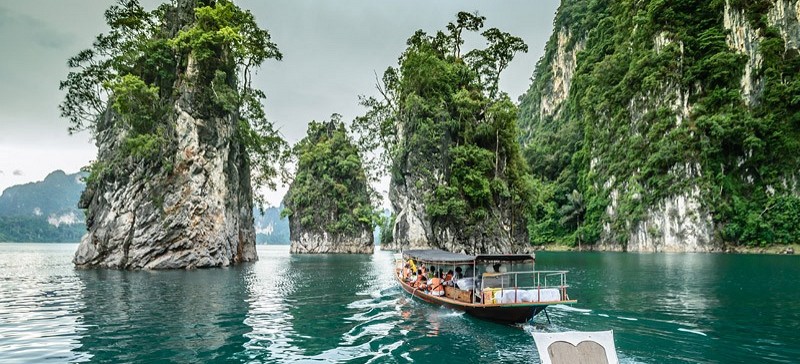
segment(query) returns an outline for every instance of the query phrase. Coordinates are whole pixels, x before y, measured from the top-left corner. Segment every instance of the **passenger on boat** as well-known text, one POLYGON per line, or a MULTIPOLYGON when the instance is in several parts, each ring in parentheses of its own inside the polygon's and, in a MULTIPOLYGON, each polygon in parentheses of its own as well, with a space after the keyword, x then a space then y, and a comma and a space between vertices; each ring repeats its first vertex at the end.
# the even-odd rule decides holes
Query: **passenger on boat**
POLYGON ((443 281, 441 276, 435 276, 429 280, 428 285, 428 290, 431 295, 438 296, 443 296, 445 292, 444 293, 444 288, 443 281))
POLYGON ((403 269, 402 272, 402 279, 408 281, 411 275, 411 270, 409 266, 409 264, 405 264, 403 269))
POLYGON ((455 275, 454 277, 456 280, 464 278, 464 276, 462 272, 462 268, 460 266, 455 268, 455 275))
POLYGON ((444 277, 444 284, 447 285, 452 285, 453 281, 453 271, 451 270, 450 269, 444 277))
POLYGON ((424 263, 420 265, 421 275, 422 273, 422 275, 427 277, 427 270, 424 264, 424 263))
POLYGON ((411 286, 415 288, 419 285, 419 283, 424 276, 422 273, 422 269, 418 269, 415 274, 410 281, 411 286))
POLYGON ((427 276, 430 278, 436 277, 437 275, 436 267, 435 266, 431 266, 430 268, 430 272, 427 276))
POLYGON ((425 291, 428 288, 427 283, 427 278, 423 275, 419 275, 417 281, 414 286, 414 288, 425 291))

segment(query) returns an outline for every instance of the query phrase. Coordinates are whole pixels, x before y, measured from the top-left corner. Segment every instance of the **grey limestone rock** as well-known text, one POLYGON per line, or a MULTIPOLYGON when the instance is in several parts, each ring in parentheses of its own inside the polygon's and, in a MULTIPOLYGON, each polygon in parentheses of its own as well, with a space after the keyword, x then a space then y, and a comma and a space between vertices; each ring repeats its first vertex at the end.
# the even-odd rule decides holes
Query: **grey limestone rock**
MULTIPOLYGON (((196 85, 191 79, 198 72, 191 56, 183 70, 185 76, 177 78, 172 105, 168 109, 168 126, 171 136, 164 152, 166 162, 160 164, 148 163, 128 157, 120 157, 127 129, 118 126, 116 114, 109 108, 97 125, 96 143, 99 149, 97 160, 101 163, 115 160, 115 173, 87 186, 81 198, 81 207, 87 209, 87 233, 83 238, 74 257, 74 264, 79 267, 100 267, 124 269, 161 269, 218 267, 257 260, 253 219, 253 203, 249 164, 246 152, 236 138, 239 120, 235 115, 208 116, 199 110, 196 85)), ((177 24, 170 24, 174 31, 180 28, 179 24, 191 21, 196 1, 182 0, 177 3, 175 17, 177 24)))

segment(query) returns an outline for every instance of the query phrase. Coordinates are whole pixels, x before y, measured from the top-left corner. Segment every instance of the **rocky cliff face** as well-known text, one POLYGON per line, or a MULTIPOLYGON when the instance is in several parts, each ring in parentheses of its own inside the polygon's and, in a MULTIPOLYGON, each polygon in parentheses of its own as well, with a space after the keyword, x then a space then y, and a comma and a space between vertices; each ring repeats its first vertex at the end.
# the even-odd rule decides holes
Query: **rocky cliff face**
MULTIPOLYGON (((128 131, 120 126, 118 114, 109 107, 97 128, 98 163, 115 163, 115 171, 104 175, 88 186, 81 199, 82 207, 87 209, 87 233, 82 240, 73 262, 80 267, 103 267, 129 269, 162 269, 216 267, 257 260, 252 212, 253 208, 248 159, 242 146, 234 141, 239 120, 234 113, 209 117, 197 97, 199 85, 193 81, 197 74, 196 63, 191 56, 179 72, 170 104, 165 108, 170 132, 163 163, 144 163, 130 156, 121 157, 128 131)), ((189 24, 196 1, 181 0, 173 11, 175 23, 167 24, 174 32, 189 24)))
MULTIPOLYGON (((745 56, 747 60, 740 83, 742 96, 748 106, 754 106, 763 91, 764 83, 763 77, 758 74, 763 66, 763 57, 760 51, 761 44, 764 40, 764 30, 756 28, 748 18, 745 10, 733 7, 730 2, 726 0, 724 10, 724 26, 729 32, 727 39, 728 45, 737 52, 745 56)), ((767 25, 777 30, 784 42, 785 52, 796 52, 800 46, 800 2, 792 1, 777 0, 772 2, 766 15, 767 25)))
MULTIPOLYGON (((191 86, 181 87, 182 95, 172 110, 175 123, 174 171, 156 173, 147 167, 130 165, 130 173, 119 180, 104 182, 92 189, 87 189, 82 197, 83 207, 88 209, 87 224, 88 232, 82 240, 74 260, 76 265, 84 267, 94 266, 131 269, 161 269, 227 266, 236 263, 257 260, 252 212, 252 190, 250 184, 249 169, 241 149, 230 140, 235 128, 235 118, 205 120, 192 115, 191 86)), ((98 135, 99 160, 111 160, 119 147, 120 137, 116 128, 109 128, 98 135)), ((110 122, 115 117, 110 111, 107 115, 110 122)))
POLYGON ((342 234, 334 234, 319 230, 302 229, 295 220, 294 223, 290 223, 291 244, 290 253, 295 254, 372 254, 374 250, 373 234, 369 231, 362 231, 360 235, 342 234))
POLYGON ((514 212, 510 205, 502 204, 494 207, 491 213, 497 220, 489 219, 470 227, 437 222, 427 214, 425 196, 431 194, 432 185, 443 184, 443 172, 434 169, 433 175, 437 177, 433 183, 428 178, 428 173, 420 173, 419 164, 430 164, 432 156, 411 153, 399 169, 404 178, 392 178, 390 185, 390 200, 396 215, 393 236, 393 245, 381 246, 387 250, 434 249, 471 254, 490 253, 508 254, 525 252, 529 250, 526 222, 521 212, 514 212))
POLYGON ((552 195, 552 203, 540 203, 539 240, 581 240, 595 244, 593 249, 653 252, 716 251, 725 243, 753 244, 752 240, 786 242, 787 237, 776 238, 767 230, 792 230, 780 227, 794 212, 767 217, 776 203, 794 206, 796 193, 791 186, 798 170, 796 161, 776 161, 786 143, 769 135, 773 133, 794 133, 796 102, 786 100, 795 81, 775 73, 793 72, 800 34, 798 1, 764 1, 761 7, 728 1, 714 5, 699 1, 687 6, 649 2, 615 4, 606 7, 564 0, 555 21, 556 29, 535 72, 532 87, 521 99, 523 140, 534 173, 552 195), (563 196, 573 189, 579 191, 584 203, 572 210, 563 196), (749 120, 762 120, 760 126, 750 124, 749 120), (758 219, 771 220, 759 226, 758 219))

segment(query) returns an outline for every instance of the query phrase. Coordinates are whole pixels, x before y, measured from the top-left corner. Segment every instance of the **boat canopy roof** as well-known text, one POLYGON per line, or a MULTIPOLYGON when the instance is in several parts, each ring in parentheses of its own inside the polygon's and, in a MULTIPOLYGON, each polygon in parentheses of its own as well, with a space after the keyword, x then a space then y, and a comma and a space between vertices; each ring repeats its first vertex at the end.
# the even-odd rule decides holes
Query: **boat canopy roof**
POLYGON ((430 249, 426 250, 407 250, 402 252, 404 256, 417 260, 429 262, 454 263, 467 264, 473 264, 478 261, 485 262, 489 261, 496 262, 516 262, 535 261, 535 256, 532 254, 494 254, 470 255, 458 253, 454 253, 436 249, 430 249))

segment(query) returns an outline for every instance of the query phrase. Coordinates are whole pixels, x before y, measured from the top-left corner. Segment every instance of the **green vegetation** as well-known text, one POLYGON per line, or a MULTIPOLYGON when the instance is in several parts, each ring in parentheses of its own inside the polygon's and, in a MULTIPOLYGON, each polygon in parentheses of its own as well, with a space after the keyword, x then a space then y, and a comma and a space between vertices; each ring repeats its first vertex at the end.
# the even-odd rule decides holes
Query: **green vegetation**
POLYGON ((71 132, 88 129, 97 137, 108 130, 125 137, 120 146, 115 146, 113 156, 106 156, 88 169, 91 173, 87 181, 90 188, 105 179, 124 178, 132 168, 142 165, 172 173, 176 135, 174 105, 181 89, 191 87, 194 91, 190 101, 194 117, 206 120, 238 118, 238 130, 232 138, 248 152, 248 166, 255 171, 253 178, 256 184, 274 186, 273 177, 277 174, 273 163, 279 156, 283 141, 266 118, 262 105, 264 93, 251 87, 251 73, 267 59, 281 59, 282 55, 271 41, 269 33, 258 26, 250 12, 239 8, 230 1, 197 1, 193 19, 187 19, 174 4, 165 4, 152 11, 145 11, 137 0, 121 0, 104 13, 111 31, 97 37, 92 48, 80 52, 67 63, 73 69, 59 87, 67 94, 59 107, 63 117, 69 119, 71 132))
POLYGON ((423 191, 426 210, 436 226, 447 227, 464 234, 458 238, 464 241, 482 233, 480 226, 488 223, 500 226, 498 209, 511 212, 512 223, 524 215, 530 188, 525 161, 521 157, 518 141, 517 108, 504 92, 499 91, 499 76, 517 52, 527 52, 527 46, 518 38, 494 28, 482 32, 488 47, 462 52, 465 32, 479 32, 483 27, 484 17, 461 11, 456 21, 447 25, 447 30, 430 35, 418 30, 407 42, 408 47, 400 58, 398 68, 387 68, 379 88, 384 99, 364 98, 362 103, 369 111, 355 121, 354 128, 363 137, 358 143, 368 151, 383 150, 379 163, 388 166, 394 184, 412 184, 417 191, 423 191))
POLYGON ((800 59, 796 50, 786 50, 779 32, 765 22, 769 1, 731 1, 733 8, 742 10, 763 36, 759 49, 764 61, 754 76, 764 82, 755 104, 749 107, 742 98, 739 84, 748 57, 731 49, 726 42, 727 31, 723 28, 724 1, 691 0, 639 2, 631 1, 563 1, 555 22, 556 33, 565 28, 571 35, 566 50, 585 40, 585 49, 577 54, 577 65, 568 97, 555 115, 540 114, 540 101, 551 91, 549 83, 554 77, 552 66, 556 56, 557 33, 549 40, 545 54, 537 66, 530 90, 521 98, 520 117, 522 127, 527 131, 525 155, 534 174, 533 218, 530 222, 531 239, 534 244, 561 242, 576 244, 598 241, 605 223, 611 227, 611 240, 625 244, 632 229, 645 217, 646 209, 675 194, 687 193, 695 186, 699 187, 701 203, 709 209, 722 242, 749 245, 795 242, 800 234, 800 200, 797 196, 796 175, 800 162, 800 59), (614 216, 606 215, 612 189, 620 192, 614 216), (681 111, 679 97, 685 97, 691 109, 687 118, 677 118, 681 111), (654 40, 660 37, 667 40, 657 52, 654 40))
POLYGON ((379 219, 380 215, 371 202, 374 193, 369 185, 359 152, 347 134, 345 127, 338 114, 333 114, 330 121, 320 122, 312 121, 308 127, 308 135, 294 147, 293 153, 297 160, 297 172, 284 199, 285 208, 281 214, 293 220, 292 226, 308 231, 323 231, 333 234, 342 234, 356 236, 365 231, 372 232, 379 219))

